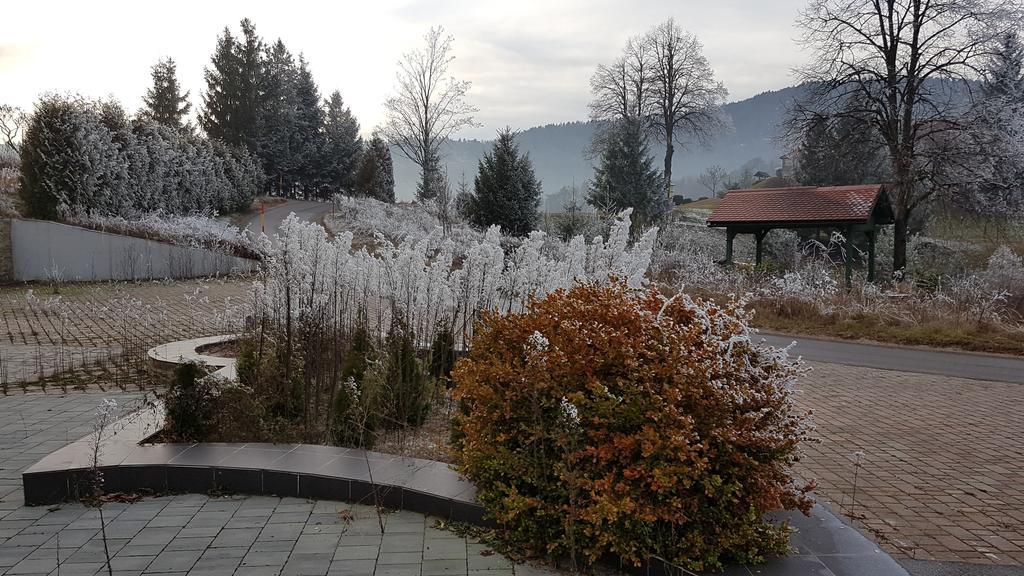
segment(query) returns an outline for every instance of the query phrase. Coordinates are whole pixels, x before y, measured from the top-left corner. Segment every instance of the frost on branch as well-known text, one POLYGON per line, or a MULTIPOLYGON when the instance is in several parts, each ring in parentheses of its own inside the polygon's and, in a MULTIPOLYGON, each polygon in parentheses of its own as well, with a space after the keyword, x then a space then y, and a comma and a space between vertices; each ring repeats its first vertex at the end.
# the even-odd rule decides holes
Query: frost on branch
POLYGON ((618 216, 606 242, 599 237, 588 243, 580 236, 565 244, 538 231, 517 243, 503 237, 494 226, 479 238, 456 243, 433 232, 394 242, 380 235, 372 252, 364 248, 354 249, 352 232, 342 232, 331 239, 320 225, 304 223, 292 214, 281 225, 276 246, 268 248, 265 270, 251 293, 255 317, 266 317, 282 326, 287 317, 326 323, 347 330, 363 321, 382 338, 395 318, 403 320, 416 335, 417 345, 428 346, 441 324, 453 327, 461 344, 470 334, 481 311, 519 312, 530 300, 582 282, 606 283, 617 278, 636 288, 644 284, 657 230, 650 230, 631 246, 628 241, 630 222, 628 211, 618 216))

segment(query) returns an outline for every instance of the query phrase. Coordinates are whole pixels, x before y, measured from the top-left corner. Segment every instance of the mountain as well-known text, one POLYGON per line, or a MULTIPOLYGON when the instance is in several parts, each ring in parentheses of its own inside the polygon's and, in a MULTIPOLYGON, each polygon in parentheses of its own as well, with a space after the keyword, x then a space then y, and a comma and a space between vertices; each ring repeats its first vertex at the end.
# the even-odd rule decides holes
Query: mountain
MULTIPOLYGON (((772 173, 779 165, 781 152, 774 140, 787 106, 797 95, 799 88, 789 87, 781 90, 765 92, 744 100, 724 105, 724 111, 731 124, 730 128, 707 147, 682 148, 677 145, 673 161, 673 171, 677 178, 676 193, 696 198, 707 194, 696 181, 696 177, 709 166, 717 164, 732 172, 765 170, 772 173)), ((577 185, 581 199, 584 182, 593 174, 593 162, 584 155, 595 128, 594 122, 568 122, 531 128, 518 133, 517 138, 521 151, 529 153, 537 176, 541 181, 547 198, 556 195, 562 187, 577 185)), ((445 151, 448 174, 453 184, 463 176, 471 183, 477 171, 477 162, 491 146, 491 141, 471 140, 457 140, 449 143, 445 151)), ((396 189, 399 199, 406 200, 413 198, 418 177, 418 168, 393 149, 396 189)), ((661 165, 664 152, 663 146, 651 143, 657 166, 661 165)), ((559 210, 564 196, 547 203, 544 209, 559 210)))

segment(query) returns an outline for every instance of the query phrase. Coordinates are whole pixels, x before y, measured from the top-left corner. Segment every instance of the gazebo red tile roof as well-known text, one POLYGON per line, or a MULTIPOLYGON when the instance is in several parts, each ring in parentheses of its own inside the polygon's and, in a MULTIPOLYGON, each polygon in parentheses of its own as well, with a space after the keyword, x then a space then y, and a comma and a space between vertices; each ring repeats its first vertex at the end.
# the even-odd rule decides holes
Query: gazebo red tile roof
POLYGON ((882 184, 823 187, 810 186, 766 189, 750 189, 729 191, 707 221, 709 226, 719 226, 770 223, 774 224, 819 222, 840 223, 864 223, 870 220, 883 190, 882 184))

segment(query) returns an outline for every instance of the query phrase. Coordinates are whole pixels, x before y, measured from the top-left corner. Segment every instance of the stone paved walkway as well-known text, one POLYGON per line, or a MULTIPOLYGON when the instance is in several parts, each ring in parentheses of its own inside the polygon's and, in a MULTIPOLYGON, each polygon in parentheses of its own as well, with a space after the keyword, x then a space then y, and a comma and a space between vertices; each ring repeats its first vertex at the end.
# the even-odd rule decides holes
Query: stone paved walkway
POLYGON ((1024 566, 1024 424, 1024 385, 981 381, 817 363, 800 387, 799 405, 813 410, 820 443, 805 445, 800 472, 819 481, 818 495, 832 501, 835 510, 852 512, 865 532, 896 558, 1024 566), (862 452, 854 504, 855 452, 862 452))
MULTIPOLYGON (((266 497, 210 497, 202 495, 178 495, 142 499, 134 503, 110 503, 104 506, 108 542, 115 576, 150 574, 243 575, 353 575, 396 576, 465 575, 496 576, 556 574, 543 568, 515 564, 476 541, 436 528, 434 519, 403 511, 378 516, 372 507, 338 502, 266 497)), ((79 504, 44 507, 23 507, 20 472, 45 454, 89 432, 94 409, 105 394, 23 395, 0 397, 0 575, 46 574, 67 576, 106 574, 98 511, 79 504)), ((116 395, 119 405, 128 411, 138 395, 116 395)))

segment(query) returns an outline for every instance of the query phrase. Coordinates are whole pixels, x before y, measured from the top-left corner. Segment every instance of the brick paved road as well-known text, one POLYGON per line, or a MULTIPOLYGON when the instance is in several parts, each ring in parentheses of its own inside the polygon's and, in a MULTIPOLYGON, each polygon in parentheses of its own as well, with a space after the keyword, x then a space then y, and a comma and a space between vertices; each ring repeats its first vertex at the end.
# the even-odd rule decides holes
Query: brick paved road
MULTIPOLYGON (((111 503, 103 507, 114 574, 121 576, 148 574, 245 575, 358 575, 391 576, 449 574, 498 576, 555 574, 544 569, 514 564, 478 542, 435 528, 435 520, 409 512, 389 513, 381 521, 372 507, 327 501, 315 502, 292 498, 250 497, 211 498, 203 495, 179 495, 143 499, 134 503, 111 503)), ((43 395, 23 394, 0 399, 0 575, 57 574, 64 576, 106 574, 98 511, 75 503, 54 507, 24 507, 19 473, 46 453, 89 432, 93 411, 104 394, 43 395)), ((128 407, 137 396, 119 395, 119 404, 128 407)))
POLYGON ((36 380, 41 372, 51 373, 56 366, 91 364, 130 349, 137 355, 150 347, 167 341, 223 333, 238 320, 229 313, 230 304, 242 302, 249 284, 245 280, 234 279, 226 281, 214 279, 166 282, 73 284, 64 286, 57 295, 44 286, 0 288, 0 381, 7 383, 36 380))
POLYGON ((981 381, 817 363, 801 386, 800 405, 813 409, 821 443, 804 446, 805 458, 799 465, 800 472, 819 481, 818 494, 831 500, 838 511, 852 509, 863 529, 894 557, 995 564, 1024 565, 1024 408, 1024 385, 981 381), (857 482, 856 506, 853 502, 854 452, 864 452, 857 482))

